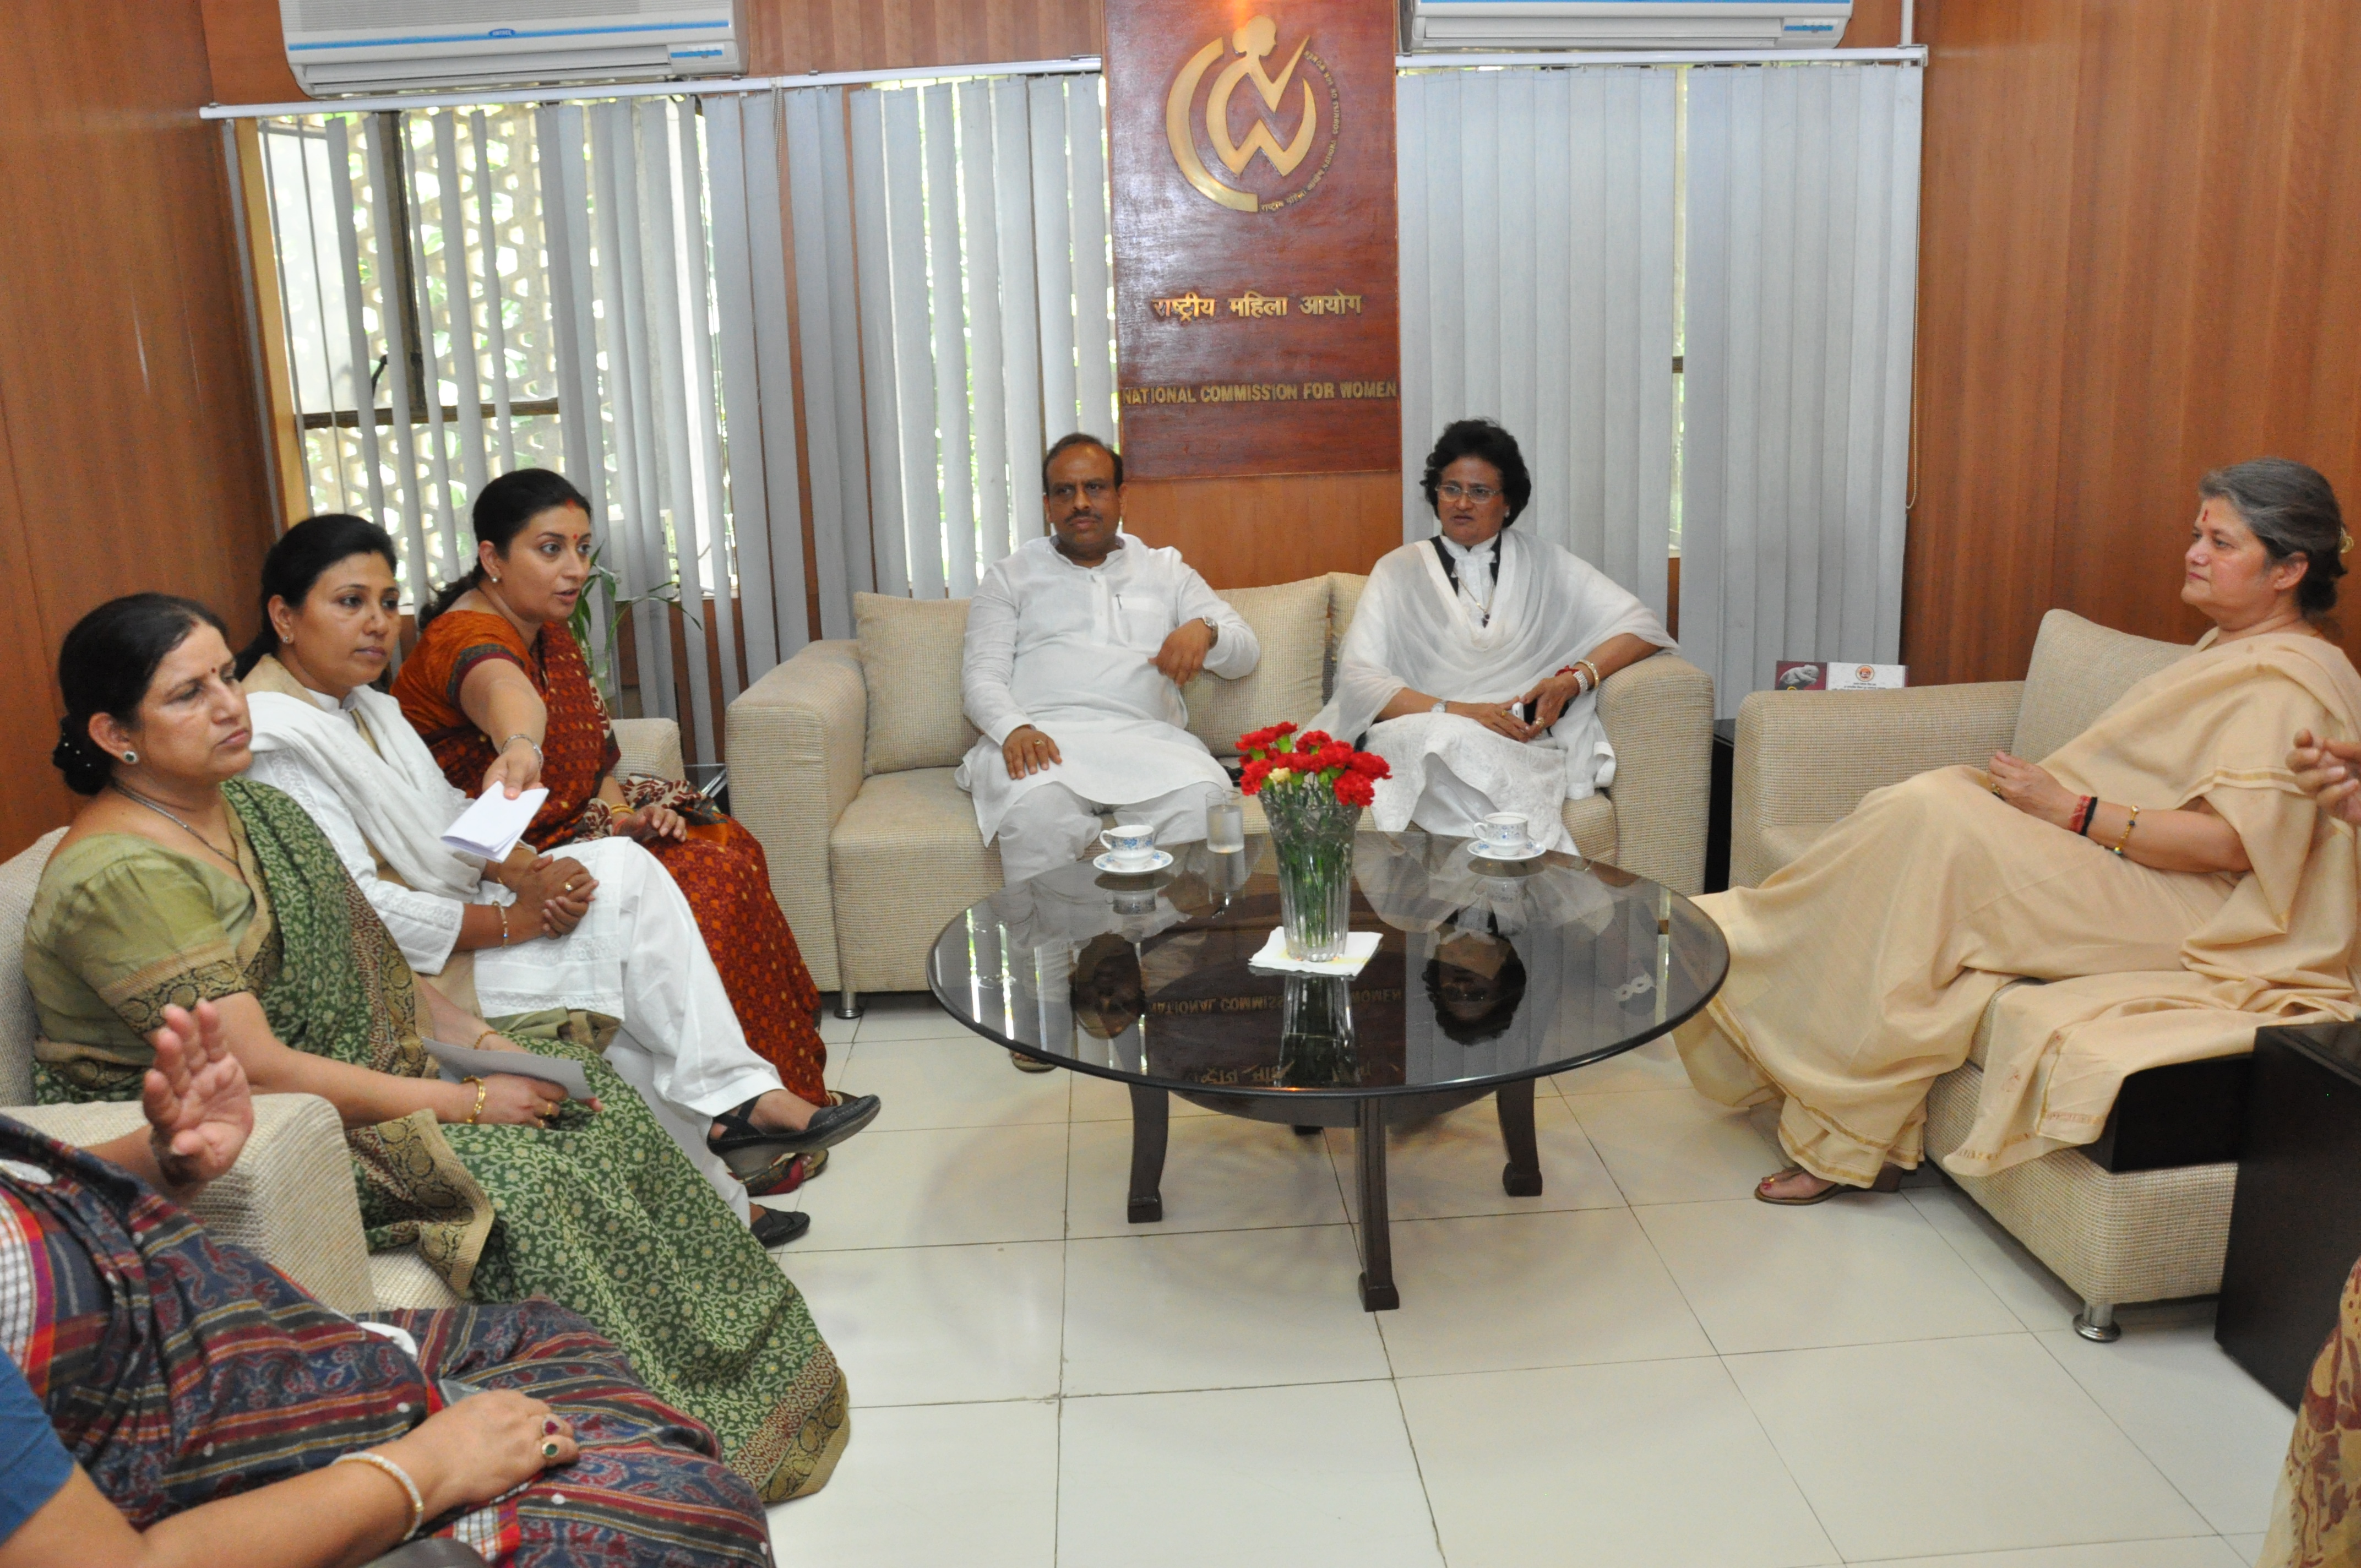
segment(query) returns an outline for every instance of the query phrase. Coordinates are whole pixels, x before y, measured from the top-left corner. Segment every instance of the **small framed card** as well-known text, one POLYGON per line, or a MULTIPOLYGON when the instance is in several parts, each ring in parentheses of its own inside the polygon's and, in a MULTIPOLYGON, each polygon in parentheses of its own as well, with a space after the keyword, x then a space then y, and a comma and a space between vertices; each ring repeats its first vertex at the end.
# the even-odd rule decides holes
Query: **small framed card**
POLYGON ((1850 663, 1816 661, 1781 661, 1775 667, 1773 689, 1783 691, 1862 691, 1901 689, 1906 686, 1906 666, 1894 664, 1850 663))

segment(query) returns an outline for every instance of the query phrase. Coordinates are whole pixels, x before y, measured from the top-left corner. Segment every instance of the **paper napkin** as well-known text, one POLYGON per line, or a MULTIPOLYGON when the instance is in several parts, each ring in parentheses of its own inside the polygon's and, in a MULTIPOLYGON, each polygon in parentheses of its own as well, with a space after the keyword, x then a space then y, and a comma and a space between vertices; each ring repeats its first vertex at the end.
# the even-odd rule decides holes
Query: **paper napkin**
POLYGON ((1249 961, 1249 967, 1255 969, 1333 976, 1355 976, 1371 959, 1382 941, 1382 932, 1349 932, 1345 954, 1335 959, 1317 962, 1288 958, 1283 928, 1274 928, 1261 949, 1249 961))
POLYGON ((549 791, 545 788, 527 789, 511 801, 501 789, 491 789, 475 801, 446 830, 440 840, 449 850, 495 861, 502 860, 517 846, 549 791))

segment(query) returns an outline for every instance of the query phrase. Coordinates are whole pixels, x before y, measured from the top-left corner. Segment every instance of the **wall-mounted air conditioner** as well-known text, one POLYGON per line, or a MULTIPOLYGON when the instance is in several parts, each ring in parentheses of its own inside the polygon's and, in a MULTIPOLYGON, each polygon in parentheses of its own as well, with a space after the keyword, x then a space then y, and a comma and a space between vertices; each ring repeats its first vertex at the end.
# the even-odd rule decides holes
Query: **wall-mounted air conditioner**
POLYGON ((297 81, 313 96, 437 89, 462 89, 638 81, 743 73, 743 32, 738 0, 280 0, 288 58, 297 81))
POLYGON ((1835 47, 1840 43, 1852 11, 1852 0, 1401 0, 1401 40, 1406 51, 1479 50, 1506 52, 1559 49, 1708 49, 1835 47))

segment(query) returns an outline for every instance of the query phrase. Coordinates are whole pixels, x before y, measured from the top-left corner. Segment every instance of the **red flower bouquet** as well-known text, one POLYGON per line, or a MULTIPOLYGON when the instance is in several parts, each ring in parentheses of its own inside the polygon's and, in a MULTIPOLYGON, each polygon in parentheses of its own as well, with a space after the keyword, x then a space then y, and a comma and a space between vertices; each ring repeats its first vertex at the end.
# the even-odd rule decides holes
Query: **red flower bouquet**
POLYGON ((1353 839, 1361 810, 1373 803, 1376 782, 1389 775, 1388 762, 1315 730, 1299 734, 1295 724, 1283 724, 1241 735, 1238 744, 1245 760, 1240 788, 1261 799, 1278 861, 1284 932, 1289 956, 1299 959, 1327 960, 1342 955, 1348 932, 1353 839))
POLYGON ((1359 810, 1373 803, 1375 782, 1389 775, 1389 766, 1381 756, 1356 751, 1317 729, 1298 734, 1297 727, 1290 722, 1250 732, 1238 738, 1239 751, 1246 758, 1240 787, 1245 794, 1261 795, 1271 785, 1329 790, 1338 804, 1359 810))

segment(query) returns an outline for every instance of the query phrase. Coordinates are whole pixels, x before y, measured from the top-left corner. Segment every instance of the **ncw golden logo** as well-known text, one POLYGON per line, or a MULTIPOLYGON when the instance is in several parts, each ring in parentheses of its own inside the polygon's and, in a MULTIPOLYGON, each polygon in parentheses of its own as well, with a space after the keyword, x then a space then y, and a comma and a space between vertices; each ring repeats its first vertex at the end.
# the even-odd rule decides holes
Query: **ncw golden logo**
POLYGON ((1268 68, 1278 42, 1278 24, 1268 15, 1254 16, 1227 36, 1207 41, 1177 73, 1167 94, 1166 123, 1171 150, 1181 174, 1197 192, 1224 207, 1246 213, 1279 210, 1301 200, 1319 185, 1334 158, 1342 123, 1335 82, 1325 63, 1301 38, 1275 76, 1268 68), (1235 56, 1214 75, 1201 109, 1206 141, 1228 181, 1207 166, 1198 148, 1199 92, 1207 71, 1232 49, 1235 56), (1241 82, 1250 82, 1262 107, 1246 103, 1254 118, 1242 140, 1232 134, 1233 94, 1241 82), (1300 90, 1292 132, 1276 131, 1270 115, 1286 113, 1290 86, 1300 90), (1248 168, 1258 157, 1268 165, 1268 174, 1248 168), (1312 79, 1316 74, 1324 91, 1316 91, 1312 79))

